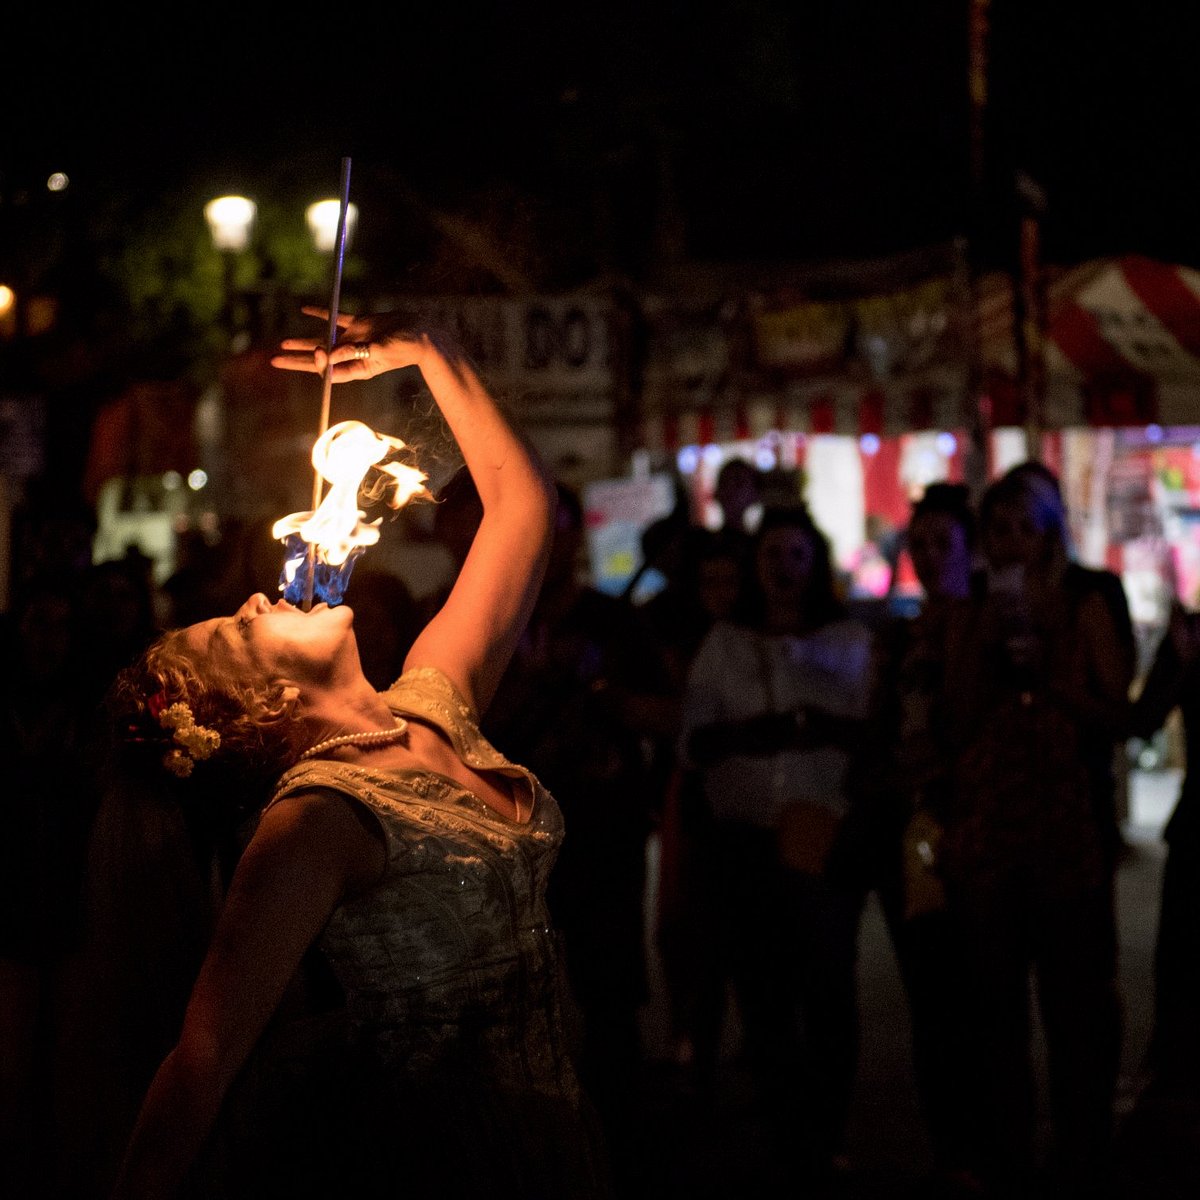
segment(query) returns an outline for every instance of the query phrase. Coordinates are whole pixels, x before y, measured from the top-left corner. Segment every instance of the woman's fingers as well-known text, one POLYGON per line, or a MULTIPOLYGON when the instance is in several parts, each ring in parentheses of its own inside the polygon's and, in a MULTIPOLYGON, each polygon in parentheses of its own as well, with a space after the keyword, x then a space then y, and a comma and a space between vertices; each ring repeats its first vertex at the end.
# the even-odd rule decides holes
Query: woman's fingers
MULTIPOLYGON (((327 354, 324 341, 312 338, 288 338, 281 341, 279 353, 270 358, 271 365, 280 369, 313 373, 324 373, 327 362, 332 363, 332 378, 336 381, 370 378, 373 373, 359 346, 367 344, 368 326, 350 314, 339 314, 337 324, 340 332, 348 335, 327 354), (357 327, 362 340, 351 332, 357 327)), ((328 320, 328 309, 315 306, 302 306, 302 312, 307 315, 328 320)))
MULTIPOLYGON (((327 321, 329 316, 329 309, 316 306, 302 306, 301 311, 305 314, 327 321)), ((349 328, 357 318, 350 314, 339 313, 337 317, 337 324, 339 328, 344 329, 349 328)))
MULTIPOLYGON (((331 375, 335 382, 369 379, 388 371, 413 365, 417 362, 423 340, 397 325, 388 317, 359 317, 343 314, 338 317, 338 340, 330 352, 326 350, 327 340, 309 337, 295 337, 281 340, 280 352, 271 359, 271 364, 281 369, 314 373, 324 373, 327 362, 332 364, 331 375)), ((303 306, 302 311, 307 315, 327 319, 328 310, 317 306, 303 306)))
MULTIPOLYGON (((324 343, 309 339, 300 339, 292 338, 281 341, 279 349, 301 356, 323 356, 325 352, 324 343)), ((356 348, 366 343, 355 341, 345 341, 339 343, 333 348, 331 356, 335 363, 362 356, 356 353, 356 348)))
POLYGON ((273 356, 270 361, 272 366, 286 370, 301 371, 312 373, 319 373, 324 370, 325 356, 323 351, 315 351, 306 355, 286 354, 281 354, 273 356))
MULTIPOLYGON (((334 382, 371 378, 375 374, 369 361, 356 352, 356 343, 347 343, 334 349, 328 360, 332 363, 331 377, 334 382)), ((270 360, 272 366, 287 370, 321 374, 325 370, 327 355, 321 347, 304 353, 288 353, 275 355, 270 360)))

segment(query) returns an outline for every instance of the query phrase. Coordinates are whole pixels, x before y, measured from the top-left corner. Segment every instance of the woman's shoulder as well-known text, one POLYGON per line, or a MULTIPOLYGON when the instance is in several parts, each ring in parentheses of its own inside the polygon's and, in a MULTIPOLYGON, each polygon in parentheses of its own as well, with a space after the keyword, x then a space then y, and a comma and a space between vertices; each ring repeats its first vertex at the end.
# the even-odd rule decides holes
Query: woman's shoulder
POLYGON ((400 716, 419 719, 435 726, 446 735, 465 764, 476 769, 514 769, 525 775, 530 774, 526 769, 512 762, 491 744, 481 731, 478 715, 453 681, 437 665, 412 666, 382 695, 393 712, 400 716))
POLYGON ((402 714, 426 717, 437 714, 454 716, 457 720, 478 724, 478 715, 449 676, 436 665, 411 666, 382 694, 392 710, 402 714))
POLYGON ((300 879, 316 880, 318 876, 340 880, 339 888, 348 886, 356 890, 372 882, 382 869, 380 830, 361 805, 352 802, 353 794, 339 788, 311 783, 276 794, 261 813, 239 862, 239 873, 247 880, 241 864, 254 864, 250 878, 274 889, 296 880, 296 867, 302 867, 300 879))

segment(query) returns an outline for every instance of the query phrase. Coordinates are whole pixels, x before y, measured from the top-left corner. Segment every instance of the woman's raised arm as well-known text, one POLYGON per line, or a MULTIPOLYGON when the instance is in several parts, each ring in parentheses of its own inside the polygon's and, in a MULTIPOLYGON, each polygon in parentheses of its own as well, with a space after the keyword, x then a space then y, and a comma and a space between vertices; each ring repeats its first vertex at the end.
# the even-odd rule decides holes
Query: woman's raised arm
MULTIPOLYGON (((483 519, 448 600, 414 642, 404 667, 437 666, 452 680, 480 715, 488 705, 528 620, 541 585, 552 536, 556 497, 553 483, 531 449, 508 422, 466 358, 431 334, 398 330, 395 317, 338 318, 342 337, 330 355, 333 383, 366 378, 407 366, 417 366, 458 444, 483 504, 483 519)), ((271 361, 281 368, 323 372, 326 353, 312 340, 294 339, 283 342, 284 353, 271 361)), ((320 310, 306 309, 311 315, 321 316, 320 310)))

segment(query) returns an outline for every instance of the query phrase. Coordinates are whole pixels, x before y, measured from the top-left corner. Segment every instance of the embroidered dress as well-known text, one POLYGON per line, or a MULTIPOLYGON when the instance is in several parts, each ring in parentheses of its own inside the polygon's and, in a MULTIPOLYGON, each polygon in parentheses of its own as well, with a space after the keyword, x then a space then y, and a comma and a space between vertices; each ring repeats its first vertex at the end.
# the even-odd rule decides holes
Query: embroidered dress
POLYGON ((377 823, 386 843, 386 866, 379 885, 336 908, 316 946, 345 999, 335 1011, 276 1029, 247 1089, 259 1098, 246 1106, 247 1140, 263 1145, 265 1109, 278 1106, 283 1151, 252 1150, 257 1167, 234 1166, 248 1196, 256 1186, 281 1187, 280 1164, 303 1195, 432 1195, 432 1188, 486 1188, 489 1195, 568 1199, 609 1195, 591 1108, 581 1095, 566 1049, 560 1007, 558 946, 544 900, 547 879, 563 837, 561 810, 531 772, 509 762, 482 737, 470 707, 440 670, 420 668, 408 672, 384 695, 394 714, 431 723, 446 734, 467 766, 512 776, 527 822, 507 820, 456 781, 424 769, 385 769, 326 760, 303 761, 283 775, 271 803, 325 788, 350 797, 377 823), (263 1104, 262 1085, 273 1099, 263 1104))

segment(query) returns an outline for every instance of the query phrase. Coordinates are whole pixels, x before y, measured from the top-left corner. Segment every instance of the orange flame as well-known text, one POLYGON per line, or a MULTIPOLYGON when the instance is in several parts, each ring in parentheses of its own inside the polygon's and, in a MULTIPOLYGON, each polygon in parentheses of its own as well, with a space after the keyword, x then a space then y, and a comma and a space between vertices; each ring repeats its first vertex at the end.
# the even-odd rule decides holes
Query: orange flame
MULTIPOLYGON (((336 424, 318 439, 312 450, 312 465, 320 477, 331 486, 315 512, 296 512, 274 522, 272 536, 284 542, 293 533, 315 548, 316 559, 335 568, 344 564, 356 548, 372 546, 379 540, 382 517, 368 523, 357 501, 373 468, 381 476, 369 486, 371 499, 383 498, 395 510, 419 496, 430 498, 424 485, 428 475, 418 469, 398 462, 383 462, 391 454, 407 447, 400 439, 376 432, 363 423, 351 420, 336 424)), ((288 563, 288 584, 293 579, 302 559, 288 563)))

